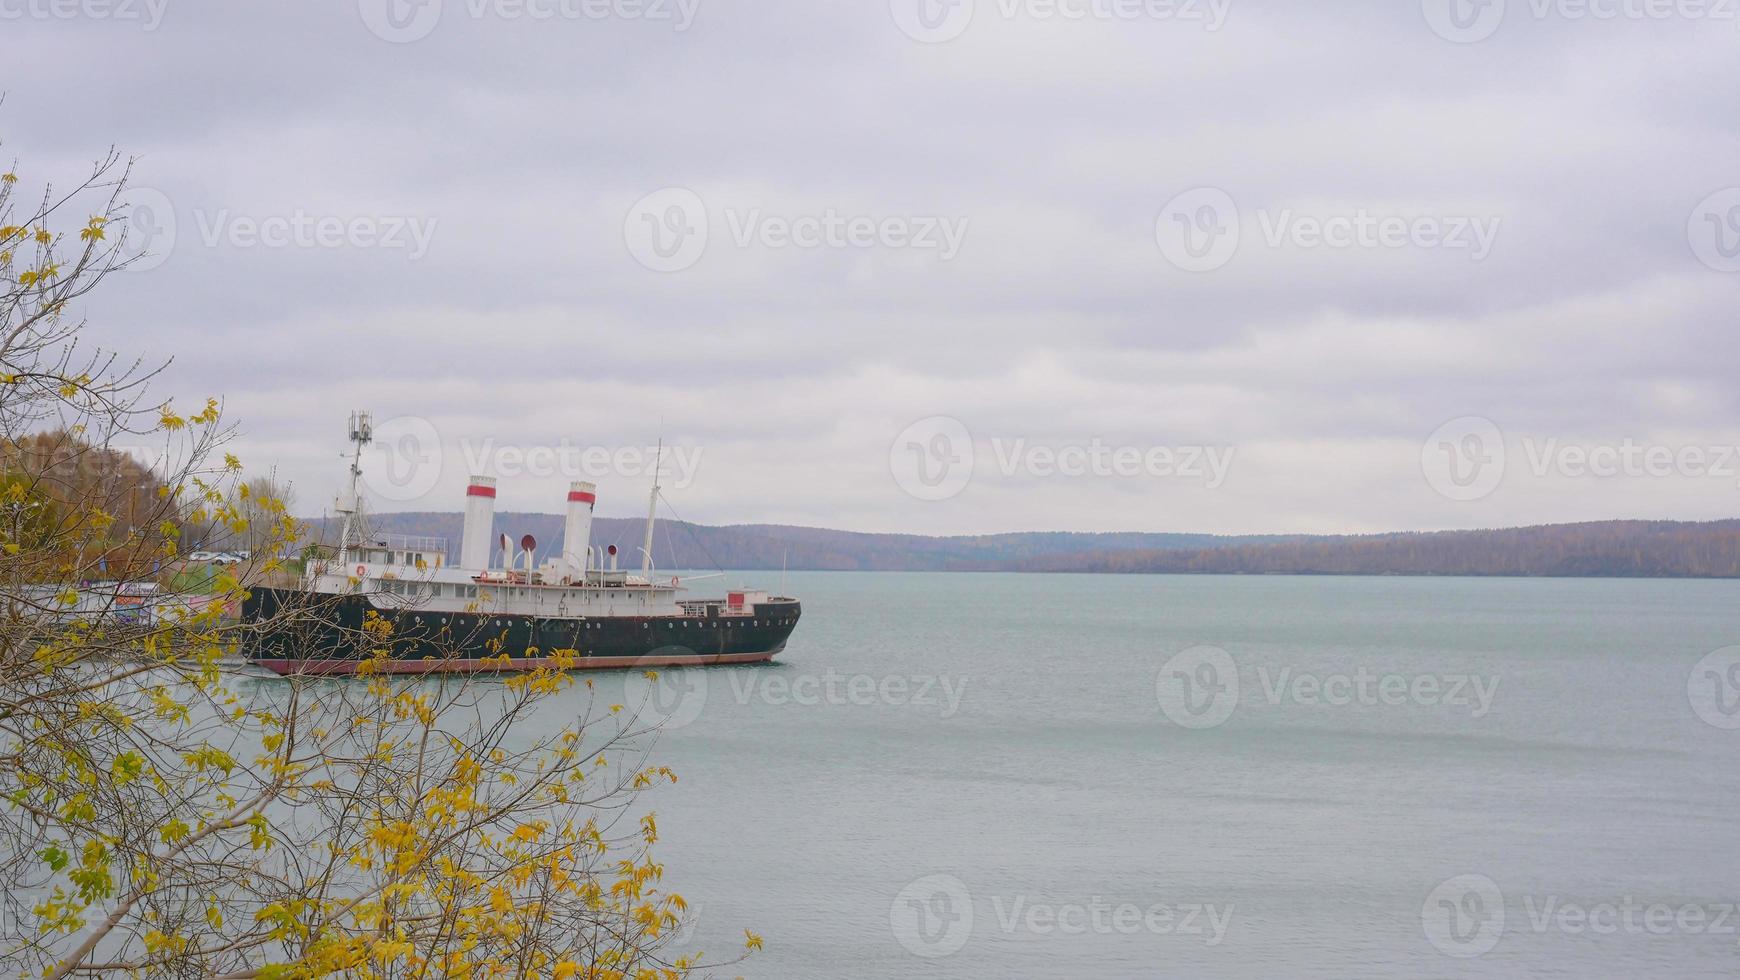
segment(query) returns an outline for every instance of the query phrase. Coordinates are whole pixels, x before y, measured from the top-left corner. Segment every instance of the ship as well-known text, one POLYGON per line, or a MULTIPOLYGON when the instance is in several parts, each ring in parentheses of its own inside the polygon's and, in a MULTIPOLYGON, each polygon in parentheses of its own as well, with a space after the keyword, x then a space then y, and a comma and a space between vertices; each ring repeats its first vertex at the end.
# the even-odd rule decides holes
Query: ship
POLYGON ((496 480, 486 475, 471 475, 466 489, 463 531, 457 562, 450 562, 444 538, 369 533, 361 489, 363 451, 374 435, 368 411, 350 415, 350 481, 334 507, 343 524, 337 547, 307 561, 295 585, 252 585, 241 606, 246 655, 254 664, 282 675, 380 673, 507 672, 559 665, 562 669, 683 667, 767 662, 783 651, 802 614, 799 600, 749 588, 728 589, 716 598, 691 598, 678 576, 657 577, 652 562, 653 533, 660 493, 656 462, 638 574, 620 567, 617 545, 593 546, 590 536, 597 486, 584 480, 569 484, 561 547, 537 564, 533 536, 493 535, 496 480))

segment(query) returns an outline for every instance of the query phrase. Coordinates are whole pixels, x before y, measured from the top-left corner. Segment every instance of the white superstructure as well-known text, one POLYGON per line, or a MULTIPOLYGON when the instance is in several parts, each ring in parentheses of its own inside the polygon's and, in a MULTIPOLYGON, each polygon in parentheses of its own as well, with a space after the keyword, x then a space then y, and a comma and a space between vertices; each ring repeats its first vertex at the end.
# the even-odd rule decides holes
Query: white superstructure
MULTIPOLYGON (((469 477, 458 564, 448 564, 445 538, 366 534, 358 488, 361 452, 373 435, 368 412, 352 414, 350 484, 336 506, 343 519, 342 538, 335 557, 308 561, 305 576, 307 588, 322 594, 362 593, 379 609, 414 607, 434 613, 474 613, 566 618, 625 616, 676 616, 700 612, 701 603, 682 603, 678 580, 653 581, 649 551, 659 489, 655 476, 640 575, 617 569, 617 549, 611 545, 595 560, 589 536, 597 486, 587 481, 572 482, 567 493, 563 538, 557 555, 534 568, 535 543, 528 534, 516 550, 512 534, 501 534, 499 553, 492 535, 497 481, 481 474, 469 477)), ((738 615, 729 604, 714 603, 716 615, 738 615)))

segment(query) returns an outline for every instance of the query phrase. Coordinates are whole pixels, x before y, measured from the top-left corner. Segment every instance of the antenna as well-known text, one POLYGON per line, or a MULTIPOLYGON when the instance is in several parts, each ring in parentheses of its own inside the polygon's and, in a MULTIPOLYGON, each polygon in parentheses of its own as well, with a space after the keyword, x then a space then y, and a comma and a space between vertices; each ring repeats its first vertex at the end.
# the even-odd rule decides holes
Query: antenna
POLYGON ((656 516, 656 509, 660 491, 659 479, 662 462, 662 435, 658 442, 653 473, 654 478, 649 501, 649 509, 645 527, 644 544, 642 550, 643 555, 642 576, 650 586, 652 562, 651 549, 654 543, 654 527, 656 516))
POLYGON ((372 441, 372 413, 365 410, 353 410, 349 419, 349 439, 353 446, 351 456, 349 488, 339 497, 335 510, 345 515, 341 533, 339 562, 341 566, 349 565, 349 549, 352 542, 353 530, 357 530, 358 518, 361 508, 358 486, 361 474, 360 460, 364 447, 372 441))

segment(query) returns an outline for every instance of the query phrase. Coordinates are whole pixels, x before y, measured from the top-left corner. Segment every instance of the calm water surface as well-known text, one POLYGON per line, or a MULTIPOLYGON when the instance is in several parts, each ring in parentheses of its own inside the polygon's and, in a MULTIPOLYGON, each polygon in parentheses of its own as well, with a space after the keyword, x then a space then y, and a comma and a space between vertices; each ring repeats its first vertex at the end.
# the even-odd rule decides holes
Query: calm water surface
MULTIPOLYGON (((746 926, 764 935, 767 949, 732 970, 753 977, 1734 977, 1740 965, 1740 752, 1739 671, 1715 651, 1740 643, 1740 582, 791 573, 788 586, 806 605, 791 647, 774 666, 669 672, 654 701, 669 720, 654 754, 683 778, 656 795, 668 881, 700 911, 687 948, 737 950, 746 926)), ((778 574, 740 577, 773 586, 778 574)))

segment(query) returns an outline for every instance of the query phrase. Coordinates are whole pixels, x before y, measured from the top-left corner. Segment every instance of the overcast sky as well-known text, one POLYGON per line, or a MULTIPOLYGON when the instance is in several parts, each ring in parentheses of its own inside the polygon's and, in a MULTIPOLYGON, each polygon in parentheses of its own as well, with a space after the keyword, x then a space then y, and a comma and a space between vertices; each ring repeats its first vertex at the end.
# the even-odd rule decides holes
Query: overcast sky
POLYGON ((1740 323, 1739 2, 1380 0, 1326 4, 1248 0, 421 0, 0 0, 7 74, 0 132, 25 181, 74 180, 112 144, 136 158, 132 238, 145 256, 86 302, 94 341, 175 361, 162 392, 189 404, 217 394, 242 430, 237 455, 293 480, 302 513, 322 513, 340 483, 347 411, 372 409, 383 436, 368 461, 376 508, 455 510, 472 468, 499 476, 501 509, 559 511, 568 479, 595 479, 604 516, 639 513, 649 476, 626 448, 674 443, 668 498, 686 519, 946 533, 1044 529, 1343 533, 1634 517, 1704 519, 1740 514, 1740 323))

